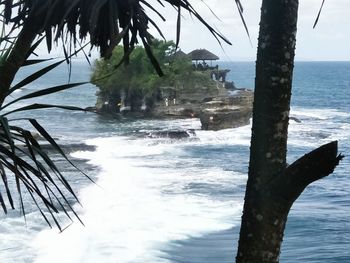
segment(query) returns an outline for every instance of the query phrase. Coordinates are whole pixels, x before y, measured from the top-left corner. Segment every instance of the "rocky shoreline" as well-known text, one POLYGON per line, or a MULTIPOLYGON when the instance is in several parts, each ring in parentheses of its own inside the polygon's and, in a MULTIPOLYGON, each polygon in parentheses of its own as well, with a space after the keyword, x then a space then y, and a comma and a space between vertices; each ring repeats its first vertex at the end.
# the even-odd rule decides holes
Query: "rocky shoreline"
POLYGON ((183 94, 174 101, 163 101, 157 102, 149 113, 153 117, 158 117, 162 118, 166 117, 171 118, 187 118, 191 117, 200 118, 203 130, 217 130, 237 127, 249 124, 249 121, 252 115, 253 99, 253 91, 249 90, 235 88, 230 90, 227 89, 219 82, 217 89, 209 91, 204 88, 200 89, 197 89, 197 94, 183 94))
MULTIPOLYGON (((245 89, 232 88, 227 90, 225 83, 217 82, 216 88, 197 87, 189 91, 178 92, 177 97, 173 97, 166 91, 170 88, 164 88, 160 99, 155 102, 151 108, 132 112, 127 109, 118 114, 143 117, 160 118, 199 118, 202 125, 202 129, 207 130, 217 130, 237 127, 249 124, 249 121, 252 115, 253 99, 253 91, 245 89)), ((116 113, 111 110, 107 111, 100 106, 104 104, 99 103, 95 108, 88 108, 88 110, 106 114, 111 114, 116 113)))

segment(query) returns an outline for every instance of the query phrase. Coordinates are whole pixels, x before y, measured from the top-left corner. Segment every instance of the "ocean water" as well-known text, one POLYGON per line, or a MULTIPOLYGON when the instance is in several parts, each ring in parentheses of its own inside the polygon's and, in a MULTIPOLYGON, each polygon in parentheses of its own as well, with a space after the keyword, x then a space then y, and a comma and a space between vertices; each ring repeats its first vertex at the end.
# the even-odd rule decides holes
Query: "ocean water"
MULTIPOLYGON (((36 117, 68 151, 77 164, 94 178, 97 184, 92 184, 58 158, 56 159, 77 192, 82 205, 74 205, 84 223, 83 227, 77 220, 72 224, 62 217, 61 222, 68 228, 61 233, 56 229, 49 229, 30 201, 26 200, 28 213, 26 224, 18 209, 6 215, 0 214, 0 262, 40 262, 91 263, 95 262, 140 263, 177 262, 200 263, 234 262, 239 230, 249 158, 250 126, 218 131, 201 131, 199 119, 167 120, 113 119, 90 113, 64 111, 55 109, 27 112, 25 117, 36 117), (146 136, 150 131, 195 129, 196 135, 184 140, 152 139, 146 136)), ((288 221, 280 262, 331 263, 350 262, 350 181, 348 175, 350 168, 349 158, 345 158, 332 175, 308 187, 292 208, 288 221)), ((293 97, 291 115, 302 122, 290 121, 288 150, 290 163, 316 147, 333 140, 339 140, 340 152, 347 155, 350 151, 350 62, 297 62, 295 68, 293 97)), ((40 98, 39 102, 73 105, 85 107, 94 105, 96 88, 89 84, 81 87, 44 98, 40 98)), ((252 88, 254 84, 254 63, 247 62, 221 63, 232 71, 227 76, 239 87, 252 88)), ((67 82, 67 67, 63 67, 13 95, 14 98, 35 90, 67 82)), ((78 61, 73 64, 72 81, 88 80, 91 68, 84 62, 78 61)), ((25 68, 20 74, 19 79, 27 75, 33 69, 25 68)), ((27 100, 22 105, 31 103, 27 100)))

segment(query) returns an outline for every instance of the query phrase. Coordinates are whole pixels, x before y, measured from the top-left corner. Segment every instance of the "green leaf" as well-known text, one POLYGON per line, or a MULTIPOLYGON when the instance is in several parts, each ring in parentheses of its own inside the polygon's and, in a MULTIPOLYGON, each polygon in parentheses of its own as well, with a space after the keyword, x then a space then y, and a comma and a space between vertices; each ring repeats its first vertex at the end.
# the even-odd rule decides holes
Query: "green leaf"
POLYGON ((2 196, 1 191, 0 192, 0 203, 2 207, 4 212, 6 213, 4 214, 7 214, 7 210, 6 205, 2 196))
POLYGON ((36 104, 33 104, 19 108, 16 109, 5 113, 5 114, 2 115, 4 116, 17 112, 32 110, 44 109, 53 108, 58 108, 67 110, 78 111, 82 111, 86 112, 86 110, 78 107, 71 106, 57 105, 44 104, 40 104, 34 103, 36 104))
POLYGON ((48 58, 50 59, 28 59, 24 62, 22 66, 27 66, 36 64, 46 62, 52 60, 52 58, 48 58))
POLYGON ((45 89, 28 94, 18 98, 1 107, 0 110, 2 110, 18 101, 32 98, 39 97, 55 93, 61 91, 69 89, 86 84, 90 83, 88 82, 77 82, 79 83, 74 83, 61 85, 49 88, 45 88, 45 89))
POLYGON ((235 0, 239 13, 241 20, 243 24, 248 37, 251 45, 252 45, 249 31, 243 15, 243 7, 240 1, 241 0, 235 0))
POLYGON ((8 183, 7 176, 5 172, 5 170, 2 163, 0 163, 0 174, 5 187, 5 189, 7 196, 8 199, 12 209, 14 209, 14 205, 12 195, 11 197, 11 193, 9 189, 8 183))
POLYGON ((31 54, 32 55, 36 49, 40 44, 45 37, 44 36, 40 38, 31 46, 26 55, 26 61, 27 61, 31 54))
POLYGON ((323 0, 320 8, 316 19, 314 23, 313 28, 315 28, 319 20, 319 18, 321 14, 325 0, 323 0))
POLYGON ((92 182, 94 182, 89 176, 78 168, 66 155, 56 142, 44 128, 34 119, 29 119, 30 122, 39 133, 53 146, 55 150, 59 153, 75 168, 83 174, 92 182))
POLYGON ((2 116, 0 116, 0 123, 2 127, 5 134, 5 136, 14 154, 15 154, 15 148, 14 143, 12 139, 11 133, 10 131, 8 122, 6 117, 2 116))
POLYGON ((34 73, 27 77, 11 88, 9 89, 8 94, 10 94, 16 90, 17 90, 31 83, 37 79, 41 77, 64 62, 66 60, 64 59, 63 59, 44 68, 34 73))

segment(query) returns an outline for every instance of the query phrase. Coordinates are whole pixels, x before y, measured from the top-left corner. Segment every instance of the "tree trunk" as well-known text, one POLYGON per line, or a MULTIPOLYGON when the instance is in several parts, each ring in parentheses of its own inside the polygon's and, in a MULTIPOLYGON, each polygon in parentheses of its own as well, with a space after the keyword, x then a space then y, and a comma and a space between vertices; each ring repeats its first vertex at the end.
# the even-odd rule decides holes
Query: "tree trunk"
POLYGON ((2 65, 0 65, 0 107, 8 94, 7 93, 18 71, 23 65, 27 58, 29 52, 31 48, 33 42, 39 33, 39 29, 38 24, 31 19, 28 19, 26 23, 24 23, 22 28, 16 39, 14 44, 9 55, 2 65))
POLYGON ((308 184, 330 174, 343 156, 337 156, 337 142, 330 143, 306 155, 287 168, 286 161, 288 125, 296 39, 298 4, 298 0, 263 0, 261 11, 261 17, 256 68, 255 92, 254 99, 252 137, 251 142, 249 172, 236 262, 279 262, 280 249, 288 214, 293 203, 308 184))

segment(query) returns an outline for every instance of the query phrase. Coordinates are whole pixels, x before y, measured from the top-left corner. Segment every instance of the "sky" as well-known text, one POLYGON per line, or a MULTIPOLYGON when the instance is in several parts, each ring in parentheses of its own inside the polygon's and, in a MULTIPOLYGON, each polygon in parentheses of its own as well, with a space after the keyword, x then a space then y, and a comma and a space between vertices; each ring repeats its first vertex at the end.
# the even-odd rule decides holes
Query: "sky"
MULTIPOLYGON (((182 12, 180 48, 187 53, 195 49, 204 48, 219 56, 222 61, 255 61, 256 57, 258 32, 259 28, 260 10, 262 0, 241 0, 244 8, 244 17, 248 27, 250 35, 251 43, 246 33, 238 13, 235 0, 189 0, 201 16, 211 25, 224 35, 233 45, 228 45, 223 42, 221 47, 208 30, 195 18, 189 16, 186 12, 182 12)), ((350 0, 326 0, 324 6, 320 19, 316 28, 312 28, 322 2, 322 0, 300 0, 299 6, 298 27, 297 37, 296 56, 296 61, 350 61, 350 0)), ((153 18, 165 36, 167 40, 175 40, 176 34, 177 13, 173 8, 168 5, 164 7, 160 6, 157 0, 148 0, 148 2, 166 17, 166 21, 164 22, 150 10, 146 8, 147 13, 153 18)), ((63 51, 59 48, 54 51, 49 56, 63 56, 63 51)), ((150 31, 156 38, 161 38, 155 29, 150 24, 150 31)), ((98 58, 98 52, 94 50, 92 58, 98 58)), ((41 47, 41 54, 47 53, 45 47, 41 47)))
MULTIPOLYGON (((183 51, 187 53, 198 48, 204 48, 209 50, 219 56, 221 60, 230 61, 255 61, 260 15, 261 0, 241 0, 244 8, 244 16, 250 33, 252 45, 251 45, 239 16, 234 0, 192 0, 191 2, 195 8, 204 18, 227 38, 232 42, 232 46, 223 43, 221 47, 207 29, 195 19, 183 12, 180 46, 183 51), (211 9, 216 16, 212 15, 211 9)), ((322 0, 301 0, 299 4, 298 30, 297 35, 296 60, 303 61, 350 61, 350 0, 326 0, 324 6, 317 28, 313 29, 312 27, 322 2, 322 0)), ((174 40, 176 37, 176 24, 177 14, 172 8, 159 6, 155 0, 151 0, 152 4, 167 18, 166 22, 156 19, 158 25, 163 32, 167 40, 174 40)), ((155 29, 153 29, 154 36, 158 36, 155 29)))

